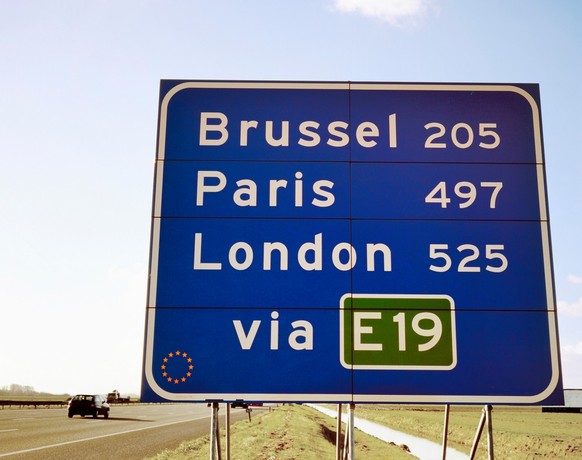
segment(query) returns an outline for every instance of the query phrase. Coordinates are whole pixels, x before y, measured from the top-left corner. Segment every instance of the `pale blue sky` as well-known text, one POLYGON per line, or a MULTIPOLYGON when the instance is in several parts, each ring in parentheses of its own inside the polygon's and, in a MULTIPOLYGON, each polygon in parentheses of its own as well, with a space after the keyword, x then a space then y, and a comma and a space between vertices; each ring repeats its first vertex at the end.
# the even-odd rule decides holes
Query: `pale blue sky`
POLYGON ((349 80, 400 82, 499 82, 540 84, 549 199, 565 388, 582 388, 582 148, 582 31, 582 2, 575 0, 416 0, 172 1, 136 0, 0 1, 0 153, 2 161, 0 172, 0 387, 16 383, 51 392, 106 391, 138 392, 140 384, 159 79, 349 80))

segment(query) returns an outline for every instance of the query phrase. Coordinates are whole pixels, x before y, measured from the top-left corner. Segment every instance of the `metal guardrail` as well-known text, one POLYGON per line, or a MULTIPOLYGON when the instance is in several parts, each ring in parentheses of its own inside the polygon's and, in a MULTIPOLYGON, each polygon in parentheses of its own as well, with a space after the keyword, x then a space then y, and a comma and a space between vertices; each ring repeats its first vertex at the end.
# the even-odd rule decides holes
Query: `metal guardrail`
POLYGON ((542 412, 551 412, 570 413, 582 413, 582 407, 559 406, 558 406, 549 406, 545 407, 542 407, 542 412))
POLYGON ((34 406, 34 408, 43 407, 47 408, 52 406, 56 406, 63 407, 67 405, 69 401, 49 401, 35 400, 0 400, 0 408, 4 409, 6 407, 17 407, 22 408, 28 406, 34 406))
MULTIPOLYGON (((33 406, 35 408, 48 408, 53 406, 66 407, 68 403, 68 400, 61 401, 57 401, 51 400, 52 401, 34 400, 0 400, 0 409, 4 409, 6 407, 17 407, 21 408, 29 406, 33 406)), ((127 405, 139 403, 139 400, 135 399, 136 400, 124 401, 117 401, 109 403, 111 405, 127 405)))

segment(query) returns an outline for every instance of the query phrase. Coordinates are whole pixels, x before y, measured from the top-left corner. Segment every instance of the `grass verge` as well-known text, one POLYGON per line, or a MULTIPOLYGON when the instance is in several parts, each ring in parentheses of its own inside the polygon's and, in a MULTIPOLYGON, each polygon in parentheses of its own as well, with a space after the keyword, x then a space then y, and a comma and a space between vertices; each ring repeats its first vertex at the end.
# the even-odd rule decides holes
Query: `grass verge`
MULTIPOLYGON (((276 407, 253 416, 252 422, 245 421, 236 423, 231 426, 231 458, 238 460, 319 460, 335 458, 335 445, 336 433, 335 420, 305 406, 299 405, 286 405, 276 407)), ((356 458, 375 460, 410 460, 414 458, 401 447, 388 443, 356 430, 355 437, 356 458)), ((164 451, 149 460, 177 460, 209 458, 209 435, 181 444, 177 449, 164 451)), ((221 435, 224 436, 224 429, 221 427, 221 435)), ((223 437, 221 446, 224 454, 223 437)))
MULTIPOLYGON (((544 412, 538 407, 520 407, 494 406, 492 414, 493 435, 495 456, 507 460, 527 460, 537 458, 566 459, 582 459, 582 437, 581 433, 582 413, 558 413, 544 412)), ((436 406, 361 405, 357 405, 356 416, 387 426, 393 429, 441 443, 444 423, 444 406, 436 406)), ((451 406, 449 420, 448 445, 462 452, 469 454, 481 416, 482 408, 471 406, 451 406)), ((483 431, 476 459, 487 459, 486 444, 486 430, 483 431)))

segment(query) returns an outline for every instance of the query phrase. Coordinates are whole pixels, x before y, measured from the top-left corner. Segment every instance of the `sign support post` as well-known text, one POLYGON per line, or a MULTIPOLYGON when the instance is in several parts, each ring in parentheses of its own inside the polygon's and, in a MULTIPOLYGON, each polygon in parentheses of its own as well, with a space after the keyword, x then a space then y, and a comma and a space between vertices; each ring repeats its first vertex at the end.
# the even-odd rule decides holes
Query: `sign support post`
POLYGON ((444 424, 443 433, 443 441, 442 456, 442 460, 446 460, 446 454, 448 438, 448 429, 449 421, 450 405, 446 403, 445 408, 444 424))
POLYGON ((230 460, 230 407, 229 403, 226 403, 225 425, 226 425, 225 429, 226 441, 225 439, 226 447, 225 445, 226 453, 226 459, 224 460, 230 460))
POLYGON ((355 404, 351 403, 349 406, 348 415, 348 419, 346 425, 346 432, 344 445, 343 460, 355 460, 355 443, 354 434, 355 404))
POLYGON ((221 455, 220 441, 219 422, 218 416, 219 404, 218 402, 213 402, 211 407, 212 407, 211 421, 210 444, 210 460, 222 460, 221 455))
POLYGON ((488 460, 494 460, 493 438, 492 423, 491 413, 492 411, 492 405, 485 405, 482 410, 482 414, 475 436, 471 450, 470 455, 470 460, 472 460, 475 458, 478 446, 480 439, 485 423, 487 423, 488 435, 487 443, 488 453, 488 460))
POLYGON ((337 405, 337 414, 336 437, 336 460, 342 460, 342 444, 341 440, 342 428, 342 405, 341 403, 337 405))
POLYGON ((488 430, 488 436, 487 440, 488 450, 488 460, 494 460, 494 448, 493 437, 492 414, 492 406, 488 405, 483 409, 486 413, 486 419, 488 430))

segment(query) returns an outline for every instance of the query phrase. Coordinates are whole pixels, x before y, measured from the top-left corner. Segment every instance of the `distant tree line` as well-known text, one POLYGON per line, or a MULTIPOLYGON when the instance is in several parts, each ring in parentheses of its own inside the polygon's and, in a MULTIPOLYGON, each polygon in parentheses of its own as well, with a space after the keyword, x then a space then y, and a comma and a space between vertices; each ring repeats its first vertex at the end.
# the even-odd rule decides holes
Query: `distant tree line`
POLYGON ((34 386, 15 384, 10 384, 12 385, 0 387, 0 397, 15 396, 35 396, 49 394, 47 393, 42 393, 35 391, 34 386))

